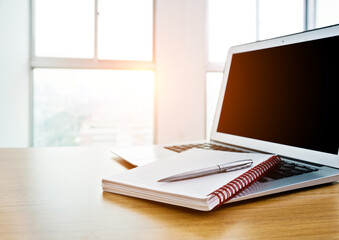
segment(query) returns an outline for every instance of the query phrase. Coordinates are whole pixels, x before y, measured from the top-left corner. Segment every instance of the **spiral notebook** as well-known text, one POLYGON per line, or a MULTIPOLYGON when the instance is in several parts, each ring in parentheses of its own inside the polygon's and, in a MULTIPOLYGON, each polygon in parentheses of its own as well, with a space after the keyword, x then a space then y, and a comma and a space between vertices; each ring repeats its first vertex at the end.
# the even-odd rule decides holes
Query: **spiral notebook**
POLYGON ((208 211, 214 209, 230 200, 257 180, 280 161, 279 156, 265 154, 253 153, 239 153, 197 149, 193 149, 182 153, 154 162, 102 179, 102 185, 103 191, 156 201, 204 211, 208 211), (158 182, 158 180, 172 175, 188 171, 239 160, 252 159, 254 164, 251 167, 231 172, 221 173, 195 178, 173 182, 158 182))

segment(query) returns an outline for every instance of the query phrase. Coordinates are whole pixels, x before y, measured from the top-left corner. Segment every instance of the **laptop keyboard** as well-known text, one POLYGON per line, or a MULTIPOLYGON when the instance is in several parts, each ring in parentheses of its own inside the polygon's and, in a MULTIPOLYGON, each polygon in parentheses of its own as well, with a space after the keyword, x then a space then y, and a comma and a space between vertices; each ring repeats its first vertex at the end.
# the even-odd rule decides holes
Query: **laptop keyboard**
POLYGON ((229 151, 232 152, 246 152, 241 150, 240 150, 229 147, 219 145, 210 143, 203 143, 201 144, 191 144, 183 145, 165 146, 164 148, 169 150, 174 151, 179 153, 190 149, 195 148, 211 150, 229 151))
POLYGON ((257 181, 262 182, 266 182, 293 176, 312 172, 320 170, 317 167, 309 166, 300 163, 290 162, 282 160, 281 160, 279 164, 271 170, 265 174, 262 178, 257 181))
MULTIPOLYGON (((261 178, 257 181, 262 182, 267 182, 288 177, 304 174, 320 170, 316 167, 310 166, 298 163, 287 161, 282 160, 279 164, 268 172, 261 178)), ((242 150, 210 143, 202 143, 200 144, 192 144, 180 145, 166 146, 163 148, 179 153, 194 148, 204 149, 211 150, 228 151, 233 152, 247 152, 242 150)))

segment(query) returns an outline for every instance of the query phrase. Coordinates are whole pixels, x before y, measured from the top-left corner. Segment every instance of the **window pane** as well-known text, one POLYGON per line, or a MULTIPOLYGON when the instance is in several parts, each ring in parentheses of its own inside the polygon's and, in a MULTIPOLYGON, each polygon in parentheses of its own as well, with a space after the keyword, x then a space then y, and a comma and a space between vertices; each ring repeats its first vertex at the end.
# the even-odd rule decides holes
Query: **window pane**
POLYGON ((35 56, 58 57, 92 58, 94 55, 94 0, 35 0, 35 56))
POLYGON ((153 144, 153 79, 155 74, 151 71, 130 71, 108 70, 86 70, 64 69, 34 69, 34 125, 33 130, 34 146, 60 146, 83 145, 100 145, 119 146, 149 144, 153 144))
POLYGON ((339 22, 339 1, 337 0, 317 0, 316 3, 316 27, 322 27, 330 25, 338 24, 339 22))
POLYGON ((99 0, 98 3, 99 14, 98 21, 98 58, 103 59, 126 60, 141 60, 150 61, 152 60, 153 32, 153 0, 99 0))
POLYGON ((250 0, 208 0, 208 52, 209 50, 208 57, 209 62, 225 62, 228 50, 231 46, 254 41, 256 40, 256 1, 250 0))
POLYGON ((221 72, 208 72, 206 75, 206 139, 209 139, 213 123, 216 107, 219 96, 222 81, 223 73, 221 72))
POLYGON ((275 37, 281 36, 294 33, 304 31, 304 0, 258 0, 259 2, 258 8, 259 26, 258 36, 259 40, 275 37))

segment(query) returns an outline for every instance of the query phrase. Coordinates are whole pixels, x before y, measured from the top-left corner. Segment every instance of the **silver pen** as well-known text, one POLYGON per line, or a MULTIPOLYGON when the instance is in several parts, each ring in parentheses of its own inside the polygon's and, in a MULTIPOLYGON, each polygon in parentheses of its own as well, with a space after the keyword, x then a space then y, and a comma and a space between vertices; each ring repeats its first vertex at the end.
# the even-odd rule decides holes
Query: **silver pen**
POLYGON ((248 167, 252 165, 254 160, 250 159, 243 159, 245 160, 240 160, 227 163, 210 167, 186 172, 170 176, 171 177, 164 178, 157 181, 160 182, 170 182, 188 179, 204 176, 218 173, 227 172, 243 169, 248 167))

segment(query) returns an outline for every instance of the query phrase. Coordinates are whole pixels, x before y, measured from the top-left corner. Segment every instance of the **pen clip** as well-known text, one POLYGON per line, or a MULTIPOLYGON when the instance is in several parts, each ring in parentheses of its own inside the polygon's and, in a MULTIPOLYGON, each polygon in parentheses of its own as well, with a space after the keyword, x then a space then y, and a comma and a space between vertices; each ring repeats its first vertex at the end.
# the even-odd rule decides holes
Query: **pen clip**
POLYGON ((246 160, 235 161, 230 163, 219 165, 217 165, 219 169, 219 172, 223 172, 239 170, 245 168, 246 168, 252 165, 253 164, 253 160, 251 159, 244 159, 246 160))

